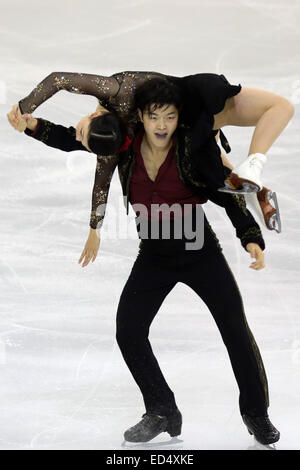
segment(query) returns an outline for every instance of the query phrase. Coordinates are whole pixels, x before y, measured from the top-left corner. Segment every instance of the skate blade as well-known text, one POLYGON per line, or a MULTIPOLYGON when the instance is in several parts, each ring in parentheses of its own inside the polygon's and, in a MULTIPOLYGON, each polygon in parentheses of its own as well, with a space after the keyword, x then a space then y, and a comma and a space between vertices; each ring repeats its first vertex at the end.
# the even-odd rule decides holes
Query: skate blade
POLYGON ((281 222, 279 210, 279 207, 276 193, 269 191, 267 195, 268 200, 271 201, 273 200, 276 212, 270 217, 269 222, 269 227, 271 230, 275 230, 277 233, 281 233, 281 222))
POLYGON ((223 188, 219 188, 218 191, 222 192, 238 194, 245 194, 254 193, 260 191, 260 186, 255 183, 249 180, 247 180, 243 178, 237 177, 239 176, 234 173, 230 173, 232 174, 224 181, 225 185, 223 188))
POLYGON ((257 194, 257 198, 262 212, 264 217, 266 227, 270 230, 274 230, 280 233, 281 231, 281 223, 279 211, 279 207, 276 194, 269 189, 265 187, 257 194), (273 201, 274 205, 271 204, 271 201, 273 201))
POLYGON ((254 213, 258 220, 258 222, 264 226, 269 229, 269 224, 268 226, 269 219, 264 212, 264 207, 268 205, 271 209, 271 214, 273 214, 273 207, 271 207, 267 199, 266 193, 258 192, 260 193, 248 193, 248 194, 244 196, 247 208, 252 212, 254 213), (261 203, 260 199, 264 200, 261 203))
POLYGON ((153 442, 154 439, 150 441, 132 442, 125 439, 123 441, 121 444, 122 447, 130 449, 137 448, 145 448, 145 449, 149 448, 153 448, 153 445, 159 445, 157 446, 168 445, 175 445, 180 444, 184 442, 183 439, 180 438, 176 436, 175 437, 171 437, 166 440, 155 441, 153 442))
POLYGON ((225 181, 225 186, 223 187, 218 189, 219 192, 221 192, 233 194, 247 194, 256 193, 259 191, 259 187, 258 186, 253 184, 243 183, 242 187, 233 189, 228 184, 228 187, 225 181))

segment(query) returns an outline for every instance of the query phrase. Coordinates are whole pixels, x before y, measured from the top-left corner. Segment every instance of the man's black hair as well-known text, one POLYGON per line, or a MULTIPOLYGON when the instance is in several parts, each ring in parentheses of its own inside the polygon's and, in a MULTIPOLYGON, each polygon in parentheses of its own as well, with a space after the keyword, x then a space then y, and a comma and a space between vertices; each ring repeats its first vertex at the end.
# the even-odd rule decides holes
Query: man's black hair
POLYGON ((158 108, 162 108, 166 105, 174 105, 180 113, 182 106, 182 95, 180 90, 177 86, 166 79, 158 78, 154 78, 146 82, 136 89, 135 93, 134 104, 135 109, 140 109, 143 114, 145 112, 149 113, 151 105, 153 105, 152 111, 158 108))
POLYGON ((126 136, 126 129, 124 124, 114 111, 109 112, 92 118, 89 126, 87 142, 90 150, 97 155, 111 155, 116 154, 118 150, 122 145, 126 136))

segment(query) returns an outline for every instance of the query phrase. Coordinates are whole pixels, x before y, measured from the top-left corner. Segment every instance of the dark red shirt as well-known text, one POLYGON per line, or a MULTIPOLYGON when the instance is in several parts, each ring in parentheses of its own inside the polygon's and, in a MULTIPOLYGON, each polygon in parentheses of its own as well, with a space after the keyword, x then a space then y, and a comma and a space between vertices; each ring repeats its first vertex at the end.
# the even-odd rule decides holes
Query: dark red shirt
MULTIPOLYGON (((153 220, 163 219, 163 213, 165 217, 174 218, 174 213, 166 209, 165 214, 164 211, 151 210, 151 205, 163 204, 167 204, 169 207, 176 203, 180 205, 179 210, 175 211, 175 217, 185 215, 189 212, 198 204, 202 204, 208 201, 206 198, 202 198, 194 193, 191 189, 184 184, 179 177, 176 163, 175 140, 173 140, 173 144, 166 158, 160 167, 154 182, 151 180, 145 167, 143 158, 141 154, 141 145, 144 134, 143 128, 133 140, 133 149, 136 155, 133 172, 130 183, 130 204, 142 204, 146 206, 147 210, 147 218, 153 220), (184 204, 189 204, 188 208, 184 204)), ((139 211, 135 210, 136 214, 139 215, 139 211)), ((143 213, 140 214, 144 218, 143 213)))

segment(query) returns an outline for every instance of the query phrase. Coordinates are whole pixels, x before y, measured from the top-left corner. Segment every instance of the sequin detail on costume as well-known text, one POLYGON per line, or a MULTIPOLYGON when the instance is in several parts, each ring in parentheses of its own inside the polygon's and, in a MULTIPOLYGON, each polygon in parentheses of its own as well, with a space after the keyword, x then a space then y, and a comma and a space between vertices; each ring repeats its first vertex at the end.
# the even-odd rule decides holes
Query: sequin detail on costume
POLYGON ((95 96, 102 106, 109 106, 118 113, 128 127, 128 133, 132 137, 133 133, 133 129, 138 121, 137 113, 133 112, 134 93, 137 87, 147 81, 158 77, 167 80, 166 76, 155 72, 123 72, 115 74, 110 77, 106 77, 92 74, 61 72, 53 72, 37 85, 31 93, 19 102, 19 105, 22 113, 31 113, 39 106, 60 90, 64 90, 78 94, 85 94, 95 96))
POLYGON ((40 136, 40 140, 43 142, 47 143, 51 129, 53 125, 54 124, 49 121, 44 121, 44 127, 40 136))
POLYGON ((98 229, 102 226, 105 213, 108 196, 109 189, 112 177, 117 164, 118 156, 113 155, 111 156, 97 156, 97 161, 95 173, 95 177, 93 189, 92 200, 92 205, 90 219, 90 227, 94 229, 98 229))
POLYGON ((247 215, 248 214, 246 204, 245 199, 243 195, 237 194, 232 193, 232 196, 241 210, 242 210, 245 215, 247 215))
POLYGON ((256 360, 257 365, 258 369, 264 394, 266 408, 268 408, 270 403, 269 402, 269 394, 267 377, 259 349, 252 333, 249 327, 244 308, 241 292, 230 267, 225 257, 224 259, 226 264, 228 268, 229 272, 231 272, 237 290, 240 296, 243 309, 242 310, 245 323, 247 331, 256 360))
POLYGON ((134 128, 139 120, 137 112, 134 112, 133 108, 134 102, 134 94, 136 89, 144 83, 154 78, 159 78, 167 80, 166 76, 162 74, 154 72, 138 72, 126 71, 112 75, 117 81, 119 85, 119 89, 116 95, 110 98, 109 103, 113 108, 125 122, 127 126, 129 136, 132 137, 134 128))
POLYGON ((244 247, 246 247, 247 243, 253 242, 253 237, 255 240, 255 238, 259 239, 262 237, 261 232, 262 231, 258 228, 260 227, 250 227, 243 235, 241 238, 241 242, 244 247))
POLYGON ((212 228, 209 222, 207 220, 206 223, 207 221, 207 226, 215 240, 217 245, 217 247, 221 253, 223 250, 223 249, 218 238, 217 238, 216 234, 212 228))

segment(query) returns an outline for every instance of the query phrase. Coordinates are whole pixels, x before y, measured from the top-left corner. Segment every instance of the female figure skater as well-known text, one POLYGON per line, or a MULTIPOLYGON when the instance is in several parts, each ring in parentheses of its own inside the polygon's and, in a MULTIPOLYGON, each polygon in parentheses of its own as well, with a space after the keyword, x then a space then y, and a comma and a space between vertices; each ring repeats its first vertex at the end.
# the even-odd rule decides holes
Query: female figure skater
MULTIPOLYGON (((257 260, 250 266, 256 270, 264 268, 263 251, 264 243, 260 230, 244 203, 243 196, 221 193, 196 180, 189 164, 191 157, 192 129, 184 123, 177 127, 180 101, 177 89, 167 81, 153 80, 141 87, 136 94, 136 104, 143 127, 134 138, 128 148, 119 153, 118 168, 124 194, 135 207, 142 204, 148 211, 147 224, 158 223, 160 229, 164 221, 164 214, 160 213, 158 218, 152 211, 153 202, 158 201, 167 205, 180 204, 184 216, 168 214, 171 232, 171 239, 145 237, 139 233, 141 239, 140 250, 120 299, 117 315, 117 341, 126 362, 143 395, 146 411, 139 423, 126 431, 124 435, 125 439, 132 442, 149 441, 165 430, 172 436, 180 435, 182 419, 173 394, 163 376, 148 340, 149 328, 165 297, 179 281, 187 284, 203 299, 214 317, 228 351, 233 369, 240 391, 239 405, 243 420, 249 431, 260 443, 267 444, 275 442, 279 439, 279 433, 269 420, 267 410, 269 404, 267 380, 259 351, 245 317, 241 296, 231 271, 222 253, 219 243, 206 218, 202 227, 197 218, 197 207, 209 199, 224 207, 234 226, 243 246, 257 260), (204 230, 204 244, 202 249, 186 250, 186 239, 184 235, 179 239, 174 236, 176 220, 183 224, 192 205, 192 224, 194 233, 204 230), (215 296, 216 288, 219 294, 215 296)), ((67 129, 63 130, 67 140, 62 139, 61 126, 51 125, 46 144, 58 147, 60 141, 71 150, 71 139, 67 129)), ((78 149, 78 145, 73 134, 73 146, 78 149)), ((34 132, 36 122, 30 124, 34 132)))
MULTIPOLYGON (((142 84, 156 77, 178 83, 184 94, 185 105, 183 109, 183 117, 191 127, 192 137, 191 153, 193 169, 197 174, 197 178, 208 185, 219 188, 224 185, 224 179, 231 174, 227 166, 233 167, 221 152, 216 139, 220 135, 222 145, 228 154, 231 149, 221 129, 224 125, 255 126, 247 161, 250 162, 250 155, 261 153, 265 154, 292 117, 294 109, 290 102, 282 97, 266 91, 231 85, 223 75, 202 73, 181 78, 167 76, 154 72, 124 72, 108 77, 81 73, 53 72, 48 76, 25 98, 19 102, 20 110, 15 106, 10 114, 13 125, 18 127, 18 119, 20 124, 19 130, 25 130, 26 122, 20 120, 21 112, 27 114, 32 112, 47 99, 60 90, 66 90, 70 92, 94 95, 98 100, 97 114, 102 110, 101 103, 122 118, 127 126, 127 131, 131 137, 137 121, 137 114, 133 108, 135 90, 142 84)), ((90 233, 80 259, 85 267, 91 259, 94 261, 96 254, 91 248, 97 235, 96 228, 100 229, 105 212, 97 213, 97 206, 106 204, 111 179, 117 163, 116 155, 104 158, 105 150, 97 152, 103 157, 98 156, 92 200, 92 208, 90 220, 90 233)), ((280 216, 275 193, 263 187, 261 191, 247 195, 246 202, 255 212, 268 229, 280 231, 280 216), (269 201, 274 196, 275 208, 269 201)), ((76 137, 83 145, 87 144, 91 123, 103 118, 95 113, 80 120, 77 126, 76 137)), ((39 128, 35 137, 46 142, 51 136, 51 123, 38 119, 39 128)), ((261 168, 260 160, 267 157, 258 155, 257 159, 251 160, 250 170, 257 165, 261 168)), ((71 127, 69 131, 72 136, 76 129, 71 127)))
POLYGON ((262 169, 267 159, 265 154, 286 126, 294 114, 294 106, 286 99, 273 93, 257 89, 231 85, 224 76, 210 73, 201 73, 180 78, 153 72, 122 72, 106 77, 91 74, 60 72, 53 72, 38 84, 30 94, 19 102, 21 113, 32 113, 42 103, 58 91, 65 90, 72 92, 93 95, 106 107, 111 106, 128 125, 128 132, 131 137, 138 118, 132 107, 135 90, 143 83, 156 77, 166 79, 178 85, 184 94, 185 105, 181 117, 193 128, 192 153, 197 161, 198 171, 208 182, 216 186, 221 191, 245 193, 258 191, 258 194, 248 198, 253 208, 265 222, 268 228, 280 231, 280 220, 276 194, 264 187, 261 178, 262 169), (246 160, 232 170, 230 175, 225 173, 220 157, 220 150, 213 136, 220 135, 221 142, 227 153, 230 152, 230 147, 221 129, 226 125, 243 126, 255 126, 248 156, 246 160), (273 199, 275 208, 269 203, 273 199))

